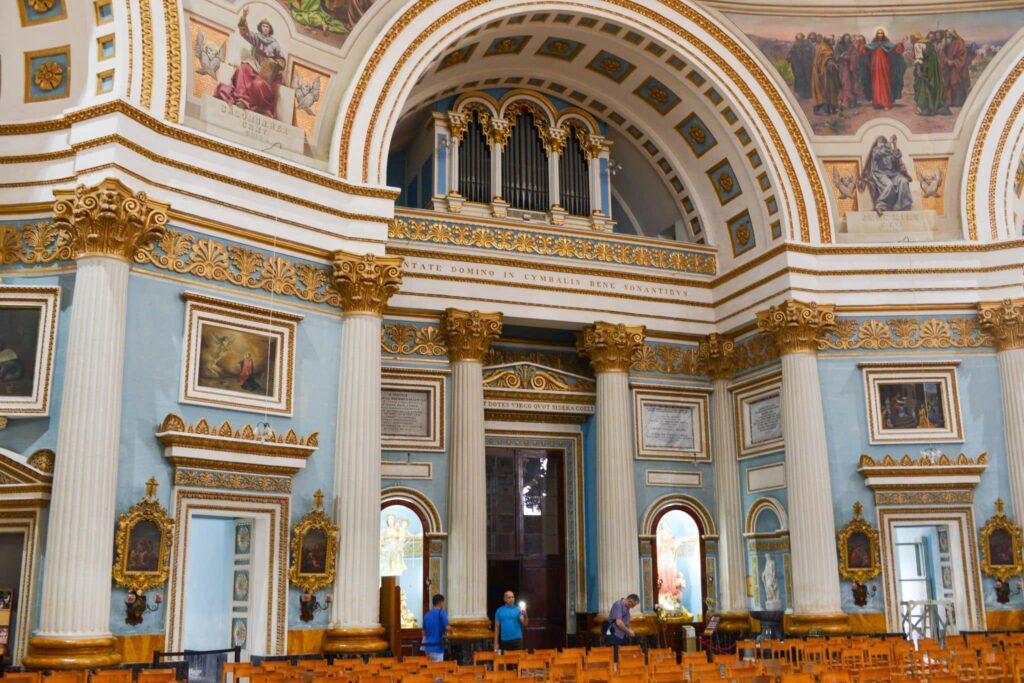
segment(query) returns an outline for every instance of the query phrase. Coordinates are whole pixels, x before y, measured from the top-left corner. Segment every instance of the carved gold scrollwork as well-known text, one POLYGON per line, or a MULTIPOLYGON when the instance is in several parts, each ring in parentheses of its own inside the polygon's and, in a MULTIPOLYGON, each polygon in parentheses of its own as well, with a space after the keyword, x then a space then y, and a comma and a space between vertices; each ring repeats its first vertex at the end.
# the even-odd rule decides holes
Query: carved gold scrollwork
POLYGON ((403 257, 387 257, 371 254, 359 255, 337 250, 334 254, 334 266, 333 275, 335 287, 340 295, 342 309, 347 313, 368 313, 382 316, 388 300, 398 289, 402 281, 403 257))
POLYGON ((693 348, 685 348, 672 344, 650 344, 645 342, 637 352, 632 364, 631 369, 641 372, 657 372, 667 374, 678 374, 697 375, 701 374, 698 361, 698 350, 693 348))
POLYGON ((447 346, 440 328, 432 326, 417 326, 398 323, 386 323, 382 326, 381 335, 381 350, 386 353, 400 355, 410 355, 443 356, 447 354, 447 346))
POLYGON ((982 331, 977 319, 962 317, 946 320, 933 318, 921 320, 911 318, 858 320, 842 319, 836 320, 834 326, 824 331, 818 343, 819 350, 853 350, 858 349, 873 350, 935 348, 974 348, 992 345, 992 339, 982 331))
POLYGON ((839 573, 843 579, 861 584, 879 575, 881 571, 879 550, 880 546, 878 531, 862 518, 862 506, 860 502, 854 502, 854 517, 838 531, 839 573))
POLYGON ((554 371, 528 364, 522 364, 511 367, 502 367, 494 368, 485 373, 483 377, 483 384, 484 388, 556 392, 592 392, 597 388, 592 380, 581 378, 577 378, 571 383, 554 371))
POLYGON ((325 513, 323 506, 323 493, 318 489, 314 494, 314 506, 293 527, 291 545, 291 565, 289 571, 289 579, 292 584, 307 594, 332 586, 335 579, 338 536, 338 528, 325 513))
POLYGON ((169 556, 172 540, 171 535, 174 522, 156 497, 157 485, 156 478, 150 478, 146 484, 146 496, 126 513, 120 515, 115 541, 116 557, 112 572, 113 582, 132 593, 140 594, 164 584, 169 576, 169 556), (154 530, 157 536, 153 538, 154 530))
POLYGON ((711 332, 699 346, 698 353, 700 362, 707 376, 712 380, 729 378, 733 370, 735 354, 735 343, 731 338, 711 332))
POLYGON ((579 332, 577 338, 577 352, 587 357, 596 372, 627 372, 636 360, 644 344, 645 326, 640 326, 599 322, 579 332))
POLYGON ((144 192, 133 192, 117 179, 109 178, 92 187, 80 185, 73 190, 54 190, 54 227, 68 235, 73 259, 85 255, 103 255, 132 260, 139 249, 162 236, 168 219, 167 212, 169 205, 151 200, 144 192))
POLYGON ((815 353, 819 346, 819 336, 827 329, 835 325, 835 316, 834 305, 828 304, 807 303, 789 299, 778 305, 757 313, 758 327, 762 332, 773 336, 782 354, 805 352, 815 353))
POLYGON ((1024 348, 1024 298, 1008 299, 998 302, 983 302, 978 304, 978 321, 983 329, 992 336, 999 350, 1008 350, 1024 348))
POLYGON ((448 349, 449 360, 453 362, 463 360, 482 361, 492 342, 500 336, 502 325, 502 317, 500 313, 482 313, 478 311, 463 311, 449 307, 442 318, 442 329, 448 349))

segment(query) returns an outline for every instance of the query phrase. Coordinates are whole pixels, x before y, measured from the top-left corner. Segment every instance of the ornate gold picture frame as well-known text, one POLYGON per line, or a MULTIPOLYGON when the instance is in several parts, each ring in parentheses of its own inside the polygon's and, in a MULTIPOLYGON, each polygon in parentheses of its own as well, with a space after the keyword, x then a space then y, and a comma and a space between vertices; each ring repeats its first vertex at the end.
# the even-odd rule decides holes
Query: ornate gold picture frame
POLYGON ((869 443, 874 444, 905 443, 941 443, 960 442, 964 441, 962 420, 958 394, 956 369, 958 361, 937 362, 905 362, 859 363, 864 373, 866 403, 869 431, 869 443))
POLYGON ((996 512, 985 524, 980 531, 982 562, 981 568, 983 572, 1004 584, 1011 578, 1020 575, 1024 570, 1024 564, 1021 559, 1022 549, 1022 530, 1004 514, 1004 501, 998 498, 995 502, 996 512))
POLYGON ((146 496, 126 513, 121 513, 115 539, 116 557, 113 567, 112 576, 115 583, 133 593, 140 595, 146 591, 159 587, 167 581, 169 573, 169 557, 172 540, 171 536, 174 522, 156 497, 157 483, 156 478, 150 478, 146 484, 146 496))
POLYGON ((50 401, 57 326, 60 304, 60 287, 49 287, 0 285, 0 416, 14 417, 47 415, 50 401))
POLYGON ((314 507, 297 522, 292 530, 291 549, 292 562, 289 571, 289 581, 307 594, 332 586, 335 579, 335 563, 337 551, 338 528, 326 514, 323 508, 323 493, 318 489, 314 495, 314 507))
POLYGON ((844 579, 860 585, 878 576, 881 572, 880 557, 880 543, 878 531, 862 517, 862 506, 860 502, 854 502, 854 517, 838 531, 839 574, 844 579))

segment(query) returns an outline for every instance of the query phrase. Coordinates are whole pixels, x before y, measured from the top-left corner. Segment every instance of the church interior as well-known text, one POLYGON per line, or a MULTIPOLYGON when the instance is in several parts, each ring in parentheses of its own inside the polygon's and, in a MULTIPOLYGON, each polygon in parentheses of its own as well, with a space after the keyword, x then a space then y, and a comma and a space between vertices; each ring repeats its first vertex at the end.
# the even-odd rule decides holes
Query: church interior
POLYGON ((646 682, 1022 681, 1024 658, 1024 3, 1016 0, 853 0, 843 5, 803 0, 9 0, 0 6, 0 544, 0 675, 14 683, 335 683, 543 680, 646 682))

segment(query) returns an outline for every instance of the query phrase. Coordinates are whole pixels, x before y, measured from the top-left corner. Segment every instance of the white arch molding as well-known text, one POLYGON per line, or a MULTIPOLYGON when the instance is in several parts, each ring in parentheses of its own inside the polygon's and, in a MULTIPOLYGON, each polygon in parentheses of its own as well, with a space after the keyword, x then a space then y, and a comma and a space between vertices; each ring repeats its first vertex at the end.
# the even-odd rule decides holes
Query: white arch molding
POLYGON ((408 487, 395 486, 386 488, 381 491, 381 506, 399 504, 412 508, 417 511, 424 523, 424 534, 443 534, 441 518, 437 509, 426 495, 414 489, 408 487))
POLYGON ((703 538, 717 538, 717 532, 712 515, 702 502, 691 496, 679 493, 671 493, 658 498, 650 504, 643 515, 640 533, 644 535, 656 535, 655 523, 664 511, 674 508, 682 508, 697 518, 703 529, 703 538))
POLYGON ((781 527, 775 533, 788 532, 788 520, 787 515, 780 501, 775 498, 766 496, 757 499, 753 502, 747 514, 745 526, 745 535, 751 535, 756 534, 756 527, 759 516, 766 511, 770 511, 775 514, 781 527))
POLYGON ((420 0, 398 11, 401 0, 382 0, 397 9, 386 30, 366 39, 364 59, 342 102, 335 130, 336 146, 331 155, 337 174, 349 180, 374 185, 384 185, 389 142, 405 101, 430 62, 460 36, 498 18, 526 12, 583 12, 649 35, 675 51, 731 101, 734 110, 768 157, 765 161, 778 191, 784 222, 799 229, 800 242, 832 242, 832 222, 823 182, 805 133, 775 80, 765 73, 757 61, 728 31, 691 3, 678 0, 664 0, 654 9, 633 0, 597 0, 587 3, 570 0, 466 0, 455 7, 433 0, 420 0))

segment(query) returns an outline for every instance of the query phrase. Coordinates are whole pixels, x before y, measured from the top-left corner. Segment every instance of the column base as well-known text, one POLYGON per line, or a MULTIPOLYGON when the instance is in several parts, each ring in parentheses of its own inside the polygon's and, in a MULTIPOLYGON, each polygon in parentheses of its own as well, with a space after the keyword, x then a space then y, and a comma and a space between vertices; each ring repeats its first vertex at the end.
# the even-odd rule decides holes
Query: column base
POLYGON ((753 631, 753 623, 748 612, 731 612, 717 615, 719 619, 717 630, 722 632, 737 633, 749 632, 753 631))
POLYGON ((487 618, 482 619, 451 619, 450 624, 452 629, 448 640, 455 641, 464 641, 488 639, 494 640, 494 633, 491 623, 487 618))
POLYGON ((783 618, 783 630, 785 634, 800 636, 807 635, 813 632, 828 635, 846 635, 850 633, 849 615, 842 613, 836 614, 786 614, 783 618))
POLYGON ((92 669, 115 666, 121 663, 121 657, 116 650, 116 638, 109 636, 78 638, 54 638, 42 636, 32 636, 29 640, 28 655, 22 660, 22 664, 26 669, 43 670, 59 670, 92 669))
POLYGON ((375 627, 333 628, 327 630, 324 635, 322 649, 325 654, 341 655, 348 654, 374 654, 387 651, 391 645, 383 637, 386 628, 379 626, 375 627))

